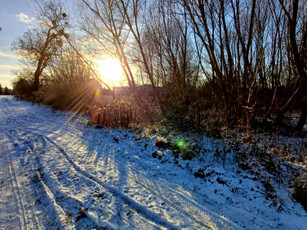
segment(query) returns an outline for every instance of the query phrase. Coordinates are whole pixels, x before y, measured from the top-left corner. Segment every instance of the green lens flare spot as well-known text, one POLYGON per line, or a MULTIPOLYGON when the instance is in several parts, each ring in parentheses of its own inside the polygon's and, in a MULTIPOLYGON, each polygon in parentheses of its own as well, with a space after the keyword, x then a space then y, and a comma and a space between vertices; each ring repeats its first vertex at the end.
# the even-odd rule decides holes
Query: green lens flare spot
POLYGON ((178 147, 182 148, 183 146, 184 148, 184 142, 182 141, 178 141, 177 143, 178 147))

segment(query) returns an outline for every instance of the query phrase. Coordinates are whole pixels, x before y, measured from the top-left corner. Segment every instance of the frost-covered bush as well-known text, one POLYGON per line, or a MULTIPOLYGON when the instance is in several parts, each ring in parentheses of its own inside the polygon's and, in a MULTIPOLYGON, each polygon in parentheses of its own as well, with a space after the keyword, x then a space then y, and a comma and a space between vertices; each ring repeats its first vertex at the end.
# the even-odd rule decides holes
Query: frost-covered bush
POLYGON ((190 137, 186 135, 186 136, 174 134, 170 133, 166 138, 159 136, 158 135, 155 142, 155 146, 165 149, 171 149, 175 157, 179 157, 180 156, 185 160, 191 159, 196 156, 198 155, 201 150, 202 146, 202 139, 197 137, 196 135, 190 137))
POLYGON ((200 150, 201 152, 202 142, 201 143, 200 139, 183 137, 176 137, 178 138, 174 138, 172 142, 172 150, 175 156, 178 155, 183 156, 181 157, 185 160, 191 159, 199 154, 200 150))

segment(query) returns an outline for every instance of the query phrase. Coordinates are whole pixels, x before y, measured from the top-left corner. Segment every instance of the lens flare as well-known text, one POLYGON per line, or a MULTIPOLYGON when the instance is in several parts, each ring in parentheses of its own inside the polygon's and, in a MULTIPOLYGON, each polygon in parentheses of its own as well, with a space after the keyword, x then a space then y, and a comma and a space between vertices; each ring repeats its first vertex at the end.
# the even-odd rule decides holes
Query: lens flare
POLYGON ((96 89, 94 94, 94 98, 97 99, 100 97, 101 93, 99 89, 96 89))
POLYGON ((177 146, 181 148, 184 147, 184 142, 182 140, 178 140, 177 142, 177 146))

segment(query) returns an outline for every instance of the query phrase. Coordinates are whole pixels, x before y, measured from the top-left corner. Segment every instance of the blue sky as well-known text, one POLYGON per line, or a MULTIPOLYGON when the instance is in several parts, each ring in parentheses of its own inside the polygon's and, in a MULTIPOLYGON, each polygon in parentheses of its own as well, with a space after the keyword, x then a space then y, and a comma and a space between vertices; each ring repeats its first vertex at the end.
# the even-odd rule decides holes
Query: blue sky
POLYGON ((0 84, 4 87, 6 86, 10 88, 12 87, 11 82, 14 78, 12 71, 16 69, 18 64, 18 60, 16 56, 12 52, 10 48, 12 43, 17 37, 22 35, 29 27, 34 19, 33 13, 34 9, 32 0, 0 0, 0 27, 2 27, 2 31, 0 31, 0 84))

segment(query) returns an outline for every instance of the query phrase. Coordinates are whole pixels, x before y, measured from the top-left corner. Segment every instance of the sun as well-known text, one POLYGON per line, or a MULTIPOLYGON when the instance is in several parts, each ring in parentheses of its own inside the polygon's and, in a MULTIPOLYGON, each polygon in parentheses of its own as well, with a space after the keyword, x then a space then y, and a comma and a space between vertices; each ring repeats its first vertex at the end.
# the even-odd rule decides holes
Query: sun
POLYGON ((98 65, 98 69, 101 76, 101 78, 103 81, 111 86, 116 86, 122 84, 120 83, 124 81, 124 76, 120 61, 115 59, 104 59, 100 60, 97 60, 98 65))

